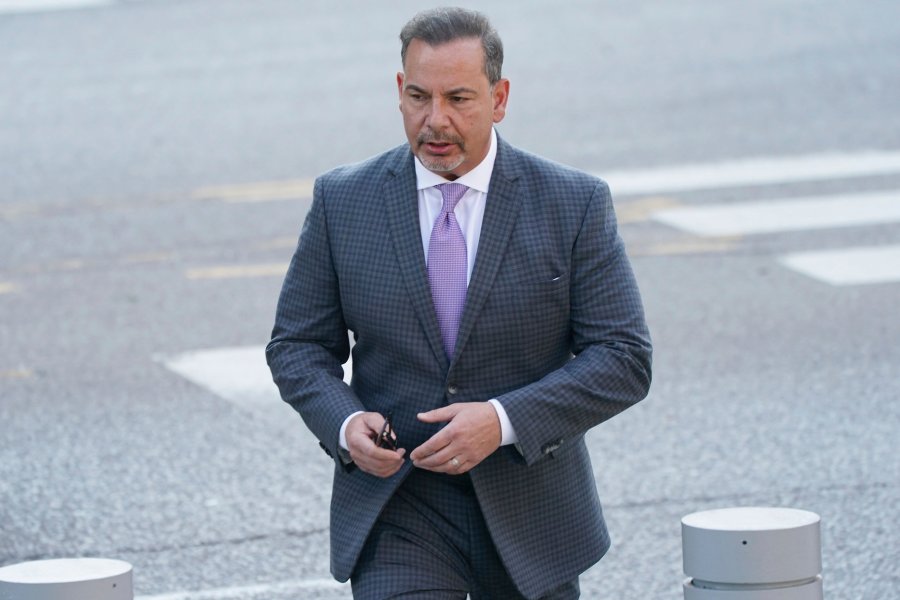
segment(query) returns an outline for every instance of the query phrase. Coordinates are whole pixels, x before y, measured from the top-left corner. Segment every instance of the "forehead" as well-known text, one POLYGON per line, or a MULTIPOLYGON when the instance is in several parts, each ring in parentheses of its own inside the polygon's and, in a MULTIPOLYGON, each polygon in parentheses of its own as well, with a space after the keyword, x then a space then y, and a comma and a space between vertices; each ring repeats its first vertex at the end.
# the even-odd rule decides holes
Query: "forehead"
POLYGON ((487 77, 484 71, 484 53, 480 38, 463 38, 433 46, 419 39, 413 39, 408 46, 404 66, 407 83, 420 85, 430 82, 434 84, 465 84, 470 86, 478 84, 488 85, 487 77))

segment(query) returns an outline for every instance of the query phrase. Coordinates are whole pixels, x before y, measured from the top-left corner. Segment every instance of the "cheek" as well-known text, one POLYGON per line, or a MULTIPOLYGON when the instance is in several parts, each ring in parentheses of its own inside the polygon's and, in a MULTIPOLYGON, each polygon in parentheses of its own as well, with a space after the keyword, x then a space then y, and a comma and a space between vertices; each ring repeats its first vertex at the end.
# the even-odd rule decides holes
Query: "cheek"
POLYGON ((409 130, 414 127, 415 118, 413 114, 409 110, 409 109, 401 105, 400 110, 405 129, 409 130))
POLYGON ((401 110, 403 123, 404 132, 408 142, 411 147, 415 147, 417 143, 417 139, 423 130, 424 124, 420 115, 415 112, 410 112, 407 110, 401 110))
POLYGON ((476 115, 470 115, 464 120, 459 123, 459 131, 472 142, 476 142, 480 143, 489 138, 493 123, 487 115, 483 113, 476 115))
POLYGON ((420 126, 423 116, 423 111, 417 109, 408 105, 405 105, 401 103, 400 110, 407 128, 420 126))

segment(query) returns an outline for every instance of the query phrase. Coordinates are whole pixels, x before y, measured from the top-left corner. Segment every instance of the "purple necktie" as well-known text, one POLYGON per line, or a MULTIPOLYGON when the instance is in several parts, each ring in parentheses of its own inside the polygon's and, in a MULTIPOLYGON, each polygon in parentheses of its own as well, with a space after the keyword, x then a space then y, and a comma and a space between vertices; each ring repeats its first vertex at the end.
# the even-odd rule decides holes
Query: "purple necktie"
POLYGON ((442 209, 435 222, 429 244, 427 263, 428 276, 436 313, 442 336, 444 348, 448 358, 453 358, 458 330, 466 298, 467 286, 467 270, 468 266, 466 242, 454 212, 455 207, 468 188, 459 183, 448 183, 435 186, 440 190, 443 198, 442 209))

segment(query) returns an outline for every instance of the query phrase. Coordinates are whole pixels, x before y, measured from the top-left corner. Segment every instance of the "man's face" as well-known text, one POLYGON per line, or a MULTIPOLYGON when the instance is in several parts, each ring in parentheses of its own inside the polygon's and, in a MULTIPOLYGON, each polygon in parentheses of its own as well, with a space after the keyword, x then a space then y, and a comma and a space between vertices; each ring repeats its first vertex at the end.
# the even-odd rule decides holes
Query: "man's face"
POLYGON ((404 71, 396 74, 405 131, 412 150, 426 168, 449 179, 454 179, 468 172, 482 161, 489 150, 492 125, 502 120, 505 115, 509 86, 508 80, 502 79, 491 87, 484 71, 484 56, 481 41, 476 38, 463 38, 433 47, 418 39, 413 39, 407 48, 404 71))

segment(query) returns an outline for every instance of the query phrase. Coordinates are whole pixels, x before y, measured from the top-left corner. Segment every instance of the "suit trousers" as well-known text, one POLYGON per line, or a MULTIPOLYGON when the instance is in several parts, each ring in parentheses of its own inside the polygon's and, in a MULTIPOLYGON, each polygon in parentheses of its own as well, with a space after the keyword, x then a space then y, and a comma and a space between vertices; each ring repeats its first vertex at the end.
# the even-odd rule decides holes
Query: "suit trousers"
MULTIPOLYGON (((453 476, 414 469, 390 500, 370 533, 351 578, 353 595, 356 600, 384 600, 392 598, 407 600, 464 600, 467 596, 473 600, 509 600, 524 599, 509 576, 493 544, 468 475, 453 476)), ((580 597, 576 579, 545 596, 542 600, 570 600, 580 597)))

